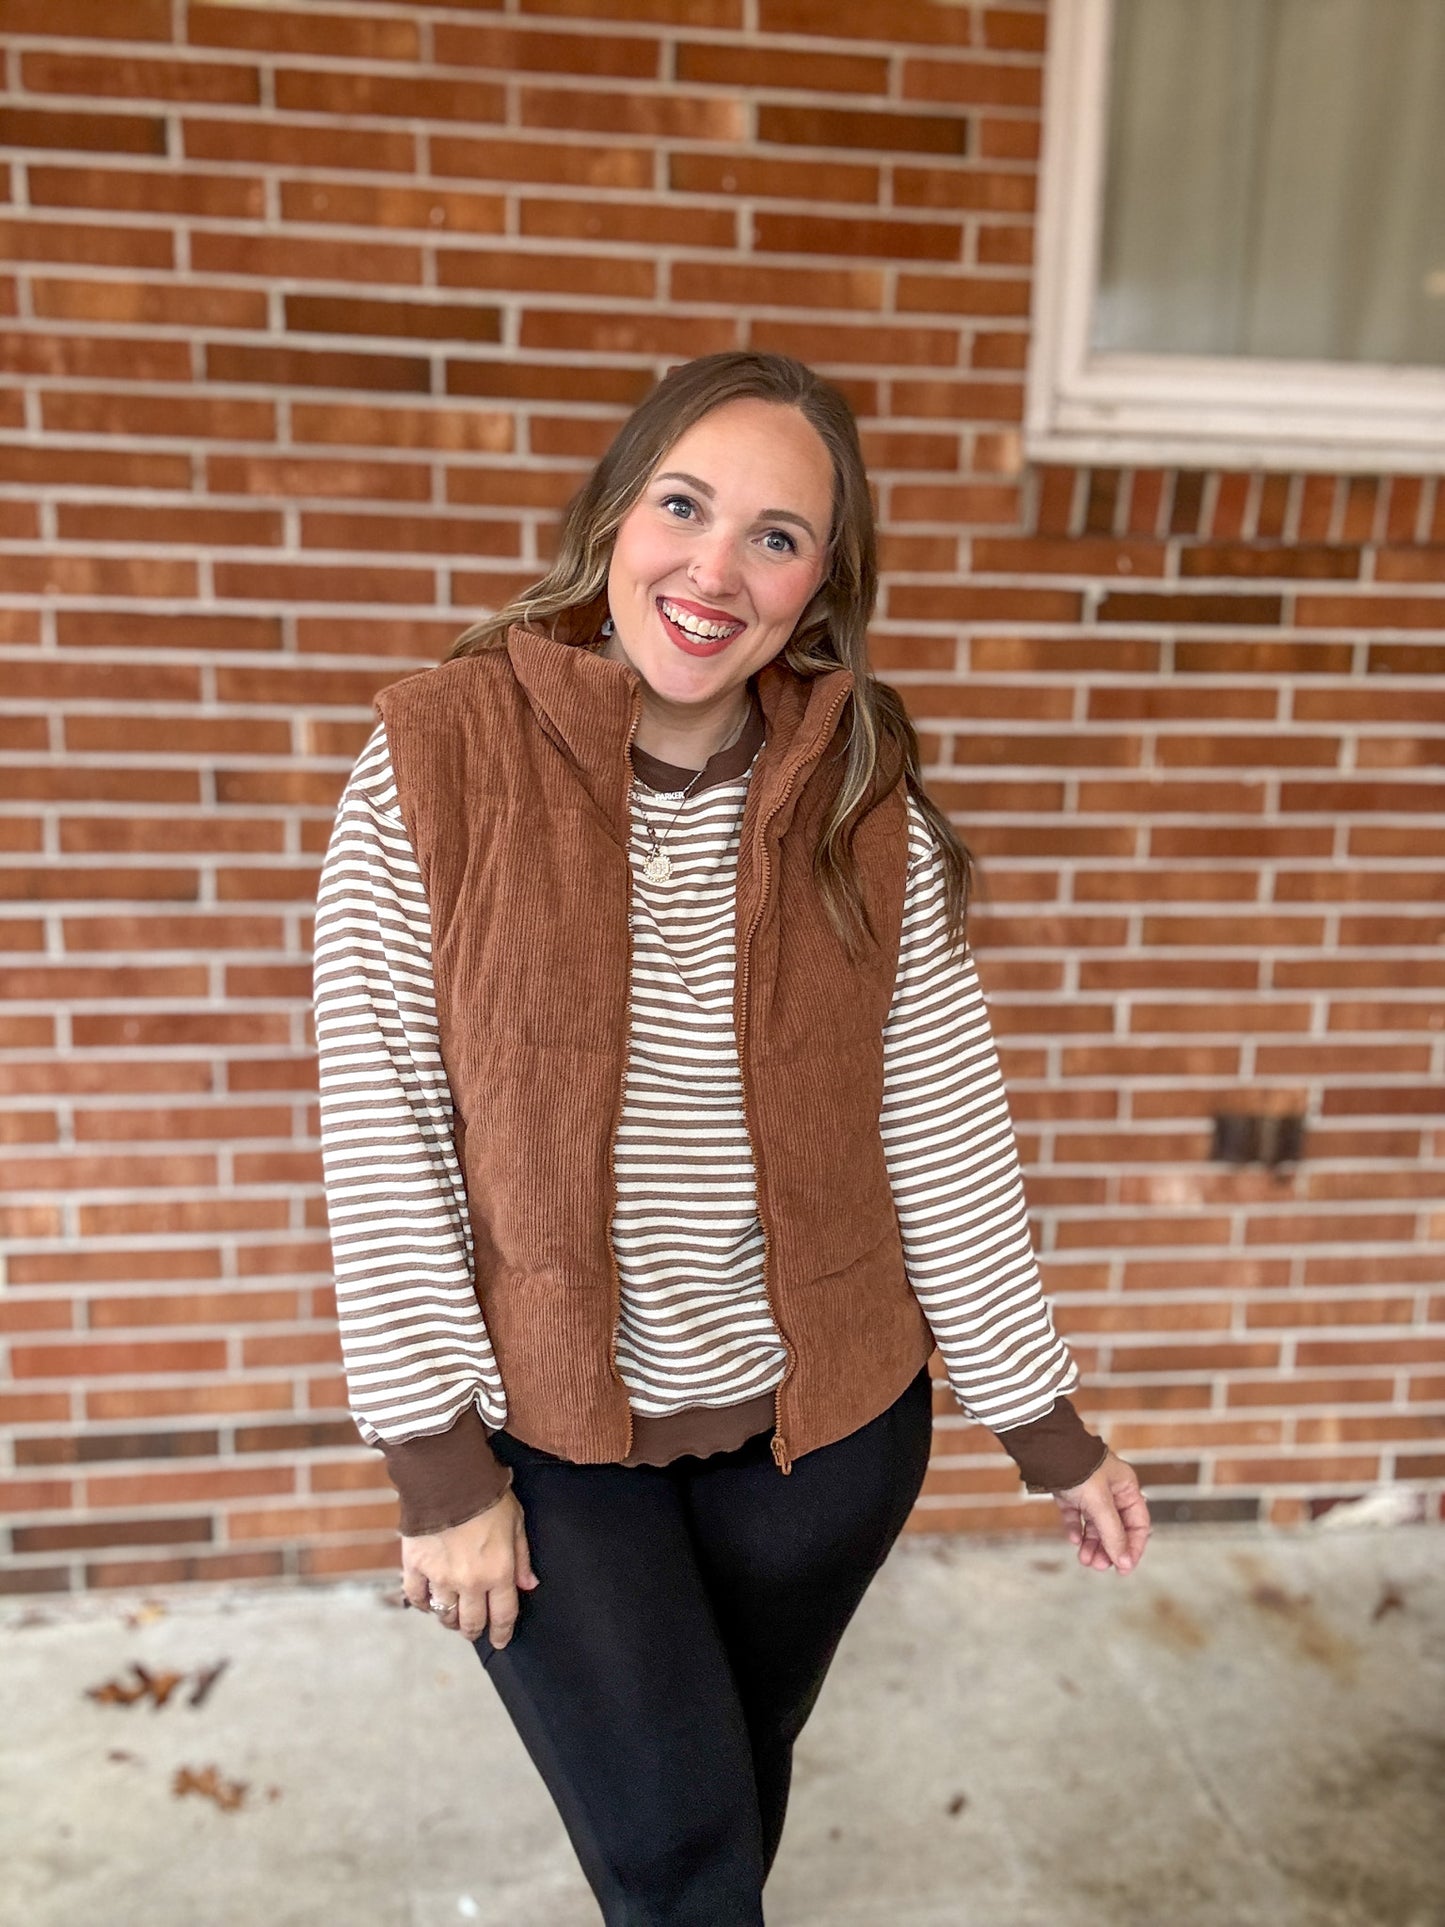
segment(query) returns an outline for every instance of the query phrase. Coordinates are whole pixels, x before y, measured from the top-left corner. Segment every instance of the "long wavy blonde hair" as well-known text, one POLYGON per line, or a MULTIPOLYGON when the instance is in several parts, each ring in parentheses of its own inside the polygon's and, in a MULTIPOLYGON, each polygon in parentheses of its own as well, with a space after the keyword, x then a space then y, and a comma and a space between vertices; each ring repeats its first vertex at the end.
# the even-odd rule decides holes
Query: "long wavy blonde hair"
POLYGON ((773 353, 727 350, 675 366, 635 409, 564 513, 555 561, 540 580, 502 608, 466 629, 449 650, 447 660, 503 645, 509 628, 522 623, 573 647, 594 645, 607 615, 606 585, 615 533, 663 459, 684 433, 715 408, 737 399, 759 399, 799 409, 829 450, 834 472, 834 507, 823 580, 781 652, 781 659, 804 680, 846 666, 855 679, 843 719, 846 727, 842 780, 813 852, 813 875, 847 953, 857 955, 861 934, 870 929, 851 848, 861 817, 903 778, 940 852, 944 870, 946 922, 950 943, 963 941, 973 865, 970 855, 922 784, 917 734, 897 691, 874 675, 867 654, 867 631, 877 596, 878 568, 873 510, 855 419, 844 395, 797 359, 773 353))

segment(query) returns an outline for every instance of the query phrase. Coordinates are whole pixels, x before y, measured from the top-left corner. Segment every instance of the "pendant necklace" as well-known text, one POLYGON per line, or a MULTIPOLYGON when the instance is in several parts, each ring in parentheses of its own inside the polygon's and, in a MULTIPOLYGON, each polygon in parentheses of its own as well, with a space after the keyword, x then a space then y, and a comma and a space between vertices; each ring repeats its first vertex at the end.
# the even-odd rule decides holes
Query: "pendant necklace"
MULTIPOLYGON (((663 842, 673 826, 688 796, 705 771, 706 763, 681 792, 658 792, 656 794, 679 795, 678 807, 660 836, 638 799, 639 813, 652 848, 642 862, 641 873, 648 882, 657 883, 666 882, 672 874, 672 862, 663 848, 663 842)), ((717 755, 738 741, 752 711, 749 706, 733 736, 713 754, 717 755)), ((630 791, 635 797, 638 787, 635 775, 630 791)))
POLYGON ((642 874, 647 881, 657 883, 668 881, 672 873, 672 862, 662 847, 662 842, 675 821, 688 795, 703 773, 700 769, 685 790, 681 791, 678 809, 660 837, 645 811, 639 806, 639 812, 652 847, 642 862, 642 874))

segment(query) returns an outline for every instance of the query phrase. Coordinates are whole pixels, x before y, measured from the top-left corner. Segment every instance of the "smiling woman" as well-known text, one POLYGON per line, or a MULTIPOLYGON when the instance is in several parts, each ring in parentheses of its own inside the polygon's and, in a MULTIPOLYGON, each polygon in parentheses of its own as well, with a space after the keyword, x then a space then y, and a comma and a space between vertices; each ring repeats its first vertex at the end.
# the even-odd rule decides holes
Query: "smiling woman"
POLYGON ((968 858, 922 784, 913 725, 866 655, 877 568, 869 493, 854 423, 843 397, 796 360, 732 353, 682 365, 638 407, 565 515, 555 566, 522 600, 465 632, 444 664, 393 685, 343 796, 318 899, 315 978, 325 1167, 342 1342, 354 1415, 400 1491, 406 1597, 471 1640, 552 1795, 608 1923, 756 1927, 786 1813, 792 1753, 848 1622, 911 1512, 929 1461, 935 1348, 962 1409, 995 1431, 1032 1490, 1052 1491, 1086 1569, 1136 1566, 1150 1526, 1136 1478, 1082 1422, 1065 1394, 1079 1378, 1041 1291, 998 1061, 964 930, 968 858))
POLYGON ((522 597, 466 630, 454 644, 448 660, 503 648, 519 624, 635 668, 642 683, 636 739, 642 748, 687 750, 683 766, 693 769, 724 741, 738 714, 737 687, 770 659, 807 685, 842 668, 849 675, 837 749, 843 772, 818 837, 814 874, 830 914, 850 946, 866 931, 850 845, 850 826, 881 797, 905 782, 911 809, 923 818, 940 867, 951 937, 962 938, 969 874, 967 852, 920 782, 916 735, 898 693, 872 673, 866 638, 877 595, 876 537, 868 481, 853 414, 840 392, 790 356, 742 351, 711 355, 679 365, 634 410, 564 515, 554 567, 522 597), (683 632, 664 619, 653 598, 665 589, 697 608, 714 602, 772 636, 772 652, 752 648, 744 675, 731 672, 742 658, 727 646, 717 682, 696 684, 698 706, 677 688, 683 632), (806 563, 818 569, 812 588, 786 627, 756 566, 742 579, 743 554, 760 555, 785 578, 779 592, 789 601, 806 563), (720 560, 760 602, 753 612, 697 585, 720 560), (661 522, 681 525, 689 531, 689 550, 663 553, 640 539, 661 522), (649 651, 648 632, 675 645, 648 658, 664 682, 657 688, 631 650, 649 651), (638 565, 616 554, 640 540, 638 565))
POLYGON ((747 679, 783 649, 825 575, 834 490, 832 462, 820 434, 797 408, 746 397, 716 407, 682 435, 617 529, 606 585, 613 632, 603 652, 634 667, 646 685, 636 744, 674 764, 698 766, 738 726, 748 707, 747 679))

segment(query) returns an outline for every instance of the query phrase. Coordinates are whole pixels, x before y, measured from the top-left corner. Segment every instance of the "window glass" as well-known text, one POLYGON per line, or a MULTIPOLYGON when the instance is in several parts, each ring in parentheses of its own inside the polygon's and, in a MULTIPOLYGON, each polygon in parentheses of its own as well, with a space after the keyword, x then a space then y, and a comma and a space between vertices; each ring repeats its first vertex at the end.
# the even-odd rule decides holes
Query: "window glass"
POLYGON ((1090 346, 1104 352, 1288 358, 1436 367, 1445 365, 1445 0, 1114 0, 1098 285, 1090 325, 1090 346))

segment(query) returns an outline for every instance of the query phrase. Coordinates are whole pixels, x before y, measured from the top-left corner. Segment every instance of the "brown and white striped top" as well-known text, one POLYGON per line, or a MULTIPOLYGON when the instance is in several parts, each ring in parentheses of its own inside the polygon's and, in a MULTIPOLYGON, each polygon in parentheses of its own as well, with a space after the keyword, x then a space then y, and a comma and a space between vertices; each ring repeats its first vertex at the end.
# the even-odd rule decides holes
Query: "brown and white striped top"
MULTIPOLYGON (((437 1030, 428 902, 401 815, 383 725, 376 726, 341 796, 320 883, 315 940, 315 1009, 321 1076, 321 1133, 341 1336, 353 1415, 365 1439, 384 1446, 442 1432, 472 1405, 490 1429, 506 1423, 506 1397, 473 1287, 471 1235, 437 1030)), ((762 725, 757 713, 728 769, 722 756, 686 799, 643 787, 650 760, 634 753, 631 1024, 623 1106, 615 1146, 617 1201, 611 1229, 622 1286, 616 1362, 641 1426, 690 1409, 755 1403, 780 1380, 787 1360, 763 1292, 763 1249, 732 1020, 734 895, 740 818, 762 725), (646 816, 664 833, 673 873, 664 883, 645 879, 646 816)), ((971 956, 945 942, 943 871, 920 811, 910 803, 908 874, 899 968, 885 1034, 885 1088, 880 1124, 909 1276, 963 1411, 999 1433, 1041 1418, 1077 1380, 1077 1369, 1054 1329, 1031 1246, 1015 1142, 984 1000, 971 956)))

